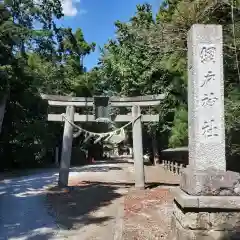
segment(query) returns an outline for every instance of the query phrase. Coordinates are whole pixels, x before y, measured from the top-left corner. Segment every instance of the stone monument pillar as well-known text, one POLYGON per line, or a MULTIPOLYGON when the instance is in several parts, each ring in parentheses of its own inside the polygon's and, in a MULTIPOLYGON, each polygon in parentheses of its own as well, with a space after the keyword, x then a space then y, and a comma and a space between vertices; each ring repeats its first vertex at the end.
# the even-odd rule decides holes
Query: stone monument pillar
POLYGON ((197 170, 205 170, 210 167, 226 171, 225 152, 225 137, 224 114, 224 95, 223 72, 222 41, 222 27, 219 25, 193 25, 188 35, 188 108, 189 112, 188 117, 189 147, 189 164, 192 169, 197 170))
POLYGON ((234 172, 226 171, 225 148, 224 104, 223 62, 222 45, 223 47, 222 26, 218 25, 201 25, 195 24, 190 30, 188 36, 188 110, 189 154, 189 165, 182 171, 181 176, 180 188, 174 190, 174 209, 172 221, 175 240, 200 239, 208 240, 219 239, 231 239, 230 236, 237 234, 236 230, 240 225, 240 175, 234 172))

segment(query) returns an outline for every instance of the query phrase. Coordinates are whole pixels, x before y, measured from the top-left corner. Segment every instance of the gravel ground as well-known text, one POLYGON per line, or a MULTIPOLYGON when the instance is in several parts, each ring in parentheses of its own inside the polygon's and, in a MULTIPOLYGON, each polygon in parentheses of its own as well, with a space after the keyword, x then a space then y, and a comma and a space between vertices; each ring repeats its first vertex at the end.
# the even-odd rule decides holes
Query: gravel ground
POLYGON ((153 189, 148 189, 144 191, 130 191, 125 198, 124 205, 124 225, 123 240, 157 240, 159 239, 170 240, 171 230, 171 221, 172 209, 173 197, 169 189, 165 188, 158 187, 153 189))

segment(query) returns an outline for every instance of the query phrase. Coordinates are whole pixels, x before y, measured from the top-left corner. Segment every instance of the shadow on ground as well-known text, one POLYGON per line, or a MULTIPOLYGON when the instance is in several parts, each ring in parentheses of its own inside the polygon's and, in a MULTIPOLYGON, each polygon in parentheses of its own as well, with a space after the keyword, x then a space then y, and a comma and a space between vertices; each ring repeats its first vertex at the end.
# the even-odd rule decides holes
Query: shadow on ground
POLYGON ((0 240, 15 239, 26 239, 31 240, 50 239, 54 234, 56 227, 54 220, 48 213, 46 206, 44 207, 45 200, 46 186, 57 181, 57 176, 53 170, 48 171, 50 172, 15 178, 4 180, 0 182, 0 240))
POLYGON ((239 240, 240 238, 240 233, 238 228, 238 232, 236 229, 236 232, 230 233, 225 233, 224 236, 219 240, 239 240))
MULTIPOLYGON (((100 207, 107 205, 113 200, 121 196, 117 191, 118 188, 114 186, 105 186, 102 184, 88 184, 84 186, 79 186, 75 188, 69 188, 69 192, 60 192, 55 188, 48 190, 50 185, 57 185, 58 174, 55 169, 46 170, 37 172, 29 176, 21 176, 16 178, 12 174, 11 178, 0 181, 0 240, 15 239, 21 238, 30 240, 45 239, 50 239, 58 230, 55 221, 56 217, 60 225, 67 229, 72 228, 75 223, 90 224, 96 224, 109 220, 107 216, 97 218, 90 215, 88 212, 96 210, 100 207), (54 203, 51 212, 47 203, 54 203), (46 202, 46 194, 48 201, 46 202)), ((121 170, 122 168, 115 166, 106 166, 102 163, 97 166, 92 165, 78 168, 76 167, 71 170, 71 172, 95 172, 100 171, 104 172, 112 170, 121 170)))
MULTIPOLYGON (((135 185, 127 180, 119 182, 81 182, 76 186, 61 190, 56 187, 48 188, 48 185, 57 184, 58 172, 54 169, 37 172, 37 173, 30 176, 26 176, 4 180, 0 182, 0 240, 15 239, 26 239, 30 240, 45 239, 50 239, 56 233, 57 229, 55 221, 64 229, 72 229, 91 224, 100 224, 110 220, 112 216, 108 216, 108 214, 101 213, 92 215, 92 212, 97 211, 101 208, 108 205, 113 201, 125 194, 118 190, 132 187, 135 185), (46 198, 46 191, 47 193, 47 201, 46 198)), ((103 172, 103 177, 106 172, 113 170, 118 171, 123 169, 121 165, 117 166, 115 160, 113 165, 105 162, 101 162, 91 165, 80 167, 73 167, 70 172, 103 172)), ((177 186, 174 184, 167 184, 155 182, 148 182, 146 187, 150 188, 160 186, 177 186)))
MULTIPOLYGON (((126 181, 113 182, 95 181, 84 181, 85 183, 92 184, 102 184, 106 186, 110 186, 127 187, 134 187, 135 185, 135 183, 133 182, 124 182, 126 181)), ((145 188, 147 189, 151 189, 159 187, 178 187, 179 185, 180 184, 170 183, 152 182, 146 182, 145 184, 145 188)))
POLYGON ((119 187, 110 184, 86 182, 82 182, 77 186, 69 187, 65 189, 60 189, 56 187, 51 188, 48 194, 47 199, 49 205, 51 210, 50 212, 56 219, 57 223, 61 228, 66 229, 78 229, 82 226, 90 224, 100 224, 112 218, 108 216, 103 216, 97 217, 90 214, 95 211, 96 211, 102 207, 109 205, 114 200, 121 197, 123 194, 118 192, 119 187))
POLYGON ((111 166, 106 166, 102 165, 98 164, 100 165, 92 165, 94 166, 88 165, 80 168, 76 167, 71 168, 71 172, 106 172, 116 170, 114 171, 118 170, 122 170, 122 168, 121 167, 111 166))

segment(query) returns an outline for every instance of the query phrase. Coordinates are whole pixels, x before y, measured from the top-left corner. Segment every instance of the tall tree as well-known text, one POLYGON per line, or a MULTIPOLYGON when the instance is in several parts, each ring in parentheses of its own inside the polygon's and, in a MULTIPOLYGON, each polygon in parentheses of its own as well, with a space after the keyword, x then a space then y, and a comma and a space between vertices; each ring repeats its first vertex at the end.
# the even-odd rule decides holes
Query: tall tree
POLYGON ((239 39, 240 35, 239 29, 239 1, 233 1, 234 6, 232 6, 232 2, 223 0, 222 1, 206 0, 195 1, 189 0, 164 0, 161 5, 155 21, 151 11, 150 5, 146 4, 137 7, 137 11, 134 17, 130 19, 127 23, 116 22, 117 32, 117 36, 115 40, 111 40, 105 45, 98 70, 101 77, 101 83, 98 87, 105 92, 109 91, 115 94, 133 96, 131 95, 162 93, 166 93, 167 97, 158 108, 160 116, 159 128, 160 134, 164 139, 158 140, 163 144, 168 143, 172 147, 177 146, 186 145, 188 137, 187 128, 187 40, 187 34, 191 26, 196 23, 209 24, 222 24, 224 32, 224 61, 225 85, 227 136, 227 146, 229 154, 237 153, 240 154, 239 148, 240 144, 236 137, 239 133, 239 120, 237 112, 240 106, 239 97, 240 90, 238 54, 240 45, 239 39))

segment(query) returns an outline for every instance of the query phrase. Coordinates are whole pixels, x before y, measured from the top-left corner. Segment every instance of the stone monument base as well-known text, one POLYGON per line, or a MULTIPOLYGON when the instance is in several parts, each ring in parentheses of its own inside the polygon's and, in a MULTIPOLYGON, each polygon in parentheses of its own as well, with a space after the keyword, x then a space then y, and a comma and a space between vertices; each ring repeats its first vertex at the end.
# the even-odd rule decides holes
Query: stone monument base
POLYGON ((178 189, 173 190, 175 198, 174 203, 174 208, 172 220, 173 238, 171 239, 178 240, 219 240, 236 239, 240 239, 240 196, 193 196, 186 193, 182 190, 178 188, 178 189))
POLYGON ((180 188, 187 193, 191 195, 198 196, 235 196, 240 195, 240 174, 236 172, 218 170, 213 168, 209 168, 203 171, 195 170, 191 169, 189 166, 181 171, 181 177, 180 188))

